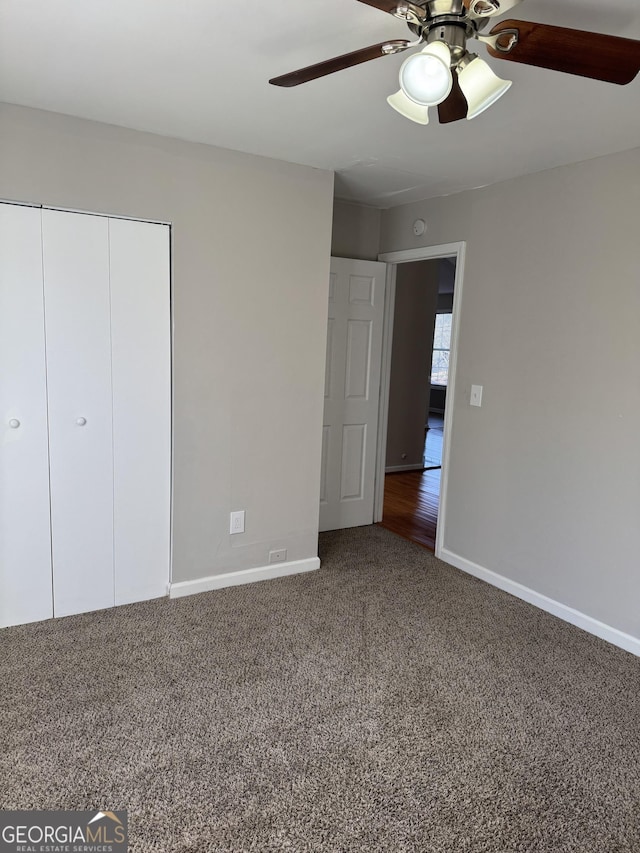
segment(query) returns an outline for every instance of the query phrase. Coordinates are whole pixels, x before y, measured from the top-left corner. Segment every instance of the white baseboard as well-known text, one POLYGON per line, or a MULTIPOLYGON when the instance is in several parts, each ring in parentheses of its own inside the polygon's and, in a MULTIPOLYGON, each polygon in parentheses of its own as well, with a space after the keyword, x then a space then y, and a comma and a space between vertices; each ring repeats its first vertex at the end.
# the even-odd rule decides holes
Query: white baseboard
POLYGON ((640 657, 640 639, 627 634, 579 611, 565 605, 512 580, 483 567, 443 548, 438 555, 443 561, 549 613, 579 628, 635 655, 640 657))
POLYGON ((317 570, 320 566, 320 559, 316 557, 302 560, 283 562, 255 568, 237 571, 201 578, 194 580, 169 584, 169 598, 177 598, 231 586, 239 585, 317 570))
POLYGON ((391 466, 385 467, 385 473, 395 473, 413 471, 423 471, 425 466, 421 463, 415 463, 415 464, 396 466, 391 466))

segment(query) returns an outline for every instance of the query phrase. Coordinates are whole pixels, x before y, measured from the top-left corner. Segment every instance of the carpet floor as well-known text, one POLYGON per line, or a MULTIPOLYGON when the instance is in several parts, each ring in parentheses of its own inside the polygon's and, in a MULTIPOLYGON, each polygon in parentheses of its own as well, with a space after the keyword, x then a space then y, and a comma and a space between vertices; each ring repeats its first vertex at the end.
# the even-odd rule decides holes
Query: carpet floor
POLYGON ((128 809, 130 850, 187 853, 267 851, 370 853, 638 853, 640 849, 640 660, 437 561, 431 553, 376 526, 321 536, 321 571, 169 601, 165 599, 4 630, 0 634, 0 804, 3 808, 128 809))

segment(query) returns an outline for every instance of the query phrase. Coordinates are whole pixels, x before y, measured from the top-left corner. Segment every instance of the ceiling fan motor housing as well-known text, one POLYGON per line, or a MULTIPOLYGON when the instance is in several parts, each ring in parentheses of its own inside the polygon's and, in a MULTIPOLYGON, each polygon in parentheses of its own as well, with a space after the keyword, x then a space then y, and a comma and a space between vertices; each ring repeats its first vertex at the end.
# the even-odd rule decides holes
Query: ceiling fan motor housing
POLYGON ((426 19, 418 24, 409 22, 409 28, 420 38, 429 44, 438 41, 446 43, 450 49, 452 66, 456 65, 465 56, 467 39, 472 38, 476 35, 479 28, 478 24, 484 25, 484 21, 477 22, 469 17, 463 0, 428 0, 418 4, 425 9, 426 19))
POLYGON ((443 15, 451 15, 464 16, 466 12, 463 0, 428 0, 417 5, 424 5, 430 18, 434 18, 443 15))
POLYGON ((438 41, 446 43, 450 49, 451 53, 452 65, 454 65, 465 55, 467 39, 470 35, 467 23, 454 20, 455 21, 445 21, 431 22, 424 28, 424 35, 425 39, 428 44, 438 41))

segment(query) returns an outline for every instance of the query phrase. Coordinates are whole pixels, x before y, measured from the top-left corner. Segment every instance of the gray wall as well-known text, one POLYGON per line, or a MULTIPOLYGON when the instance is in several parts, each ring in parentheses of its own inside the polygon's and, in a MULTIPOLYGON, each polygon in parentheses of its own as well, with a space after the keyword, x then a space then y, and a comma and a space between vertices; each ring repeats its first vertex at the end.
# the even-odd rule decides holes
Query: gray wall
POLYGON ((385 211, 382 218, 381 251, 388 252, 427 244, 411 235, 411 224, 418 216, 428 221, 428 245, 467 241, 466 269, 462 294, 458 378, 454 403, 445 548, 635 637, 640 637, 640 463, 638 428, 640 421, 640 241, 638 237, 640 202, 640 148, 626 152, 525 177, 475 191, 385 211), (483 408, 471 408, 468 401, 471 383, 484 385, 483 408), (606 389, 606 405, 601 405, 602 389, 606 389))
POLYGON ((333 221, 331 254, 337 257, 351 258, 367 260, 377 260, 379 249, 379 237, 381 218, 381 211, 377 209, 339 200, 335 200, 333 210, 333 221))
POLYGON ((434 327, 438 290, 440 261, 435 260, 397 265, 390 387, 386 458, 386 469, 410 466, 422 467, 425 439, 425 419, 428 408, 434 327))
POLYGON ((287 547, 290 561, 317 555, 318 506, 333 178, 330 173, 28 109, 0 106, 0 198, 171 222, 173 226, 174 397, 174 582, 266 565, 270 547, 287 547), (246 509, 246 534, 230 537, 228 530, 230 510, 246 509))

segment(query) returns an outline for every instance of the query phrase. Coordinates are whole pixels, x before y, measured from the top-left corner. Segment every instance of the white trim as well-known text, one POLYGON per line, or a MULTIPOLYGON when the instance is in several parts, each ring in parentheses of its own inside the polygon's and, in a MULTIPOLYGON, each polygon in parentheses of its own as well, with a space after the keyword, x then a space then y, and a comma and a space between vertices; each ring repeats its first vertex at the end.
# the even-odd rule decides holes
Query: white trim
POLYGON ((464 250, 465 244, 464 242, 453 243, 430 246, 413 249, 380 254, 378 256, 378 260, 391 264, 409 262, 417 260, 422 260, 437 259, 449 257, 453 257, 457 258, 461 249, 464 250))
POLYGON ((171 222, 162 220, 148 219, 137 217, 118 214, 91 211, 80 209, 55 206, 32 202, 0 198, 0 203, 21 206, 30 207, 39 209, 73 213, 108 218, 162 225, 171 226, 171 222))
POLYGON ((443 561, 512 595, 583 630, 635 655, 640 657, 640 639, 625 633, 581 612, 548 597, 504 576, 500 575, 446 549, 442 548, 439 556, 443 561))
POLYGON ((320 561, 318 557, 275 564, 249 569, 236 571, 197 579, 195 580, 169 584, 169 597, 173 599, 203 592, 260 581, 312 571, 320 568, 320 561))
POLYGON ((383 333, 381 386, 378 437, 378 458, 376 472, 376 487, 374 509, 374 522, 382 521, 384 496, 384 481, 392 346, 393 314, 395 298, 397 265, 401 263, 448 258, 455 258, 456 266, 452 310, 452 329, 449 374, 444 420, 439 512, 436 532, 435 555, 442 558, 446 525, 449 462, 456 375, 462 293, 464 275, 466 242, 457 242, 380 254, 377 259, 388 264, 387 282, 388 302, 385 307, 385 323, 383 333))
POLYGON ((457 244, 456 259, 456 265, 452 311, 452 330, 451 334, 448 382, 444 415, 443 443, 442 448, 440 493, 437 525, 436 530, 435 553, 437 557, 441 557, 444 546, 448 492, 450 451, 455 393, 462 293, 464 277, 466 244, 462 243, 457 244))
MULTIPOLYGON (((425 466, 421 463, 415 463, 415 464, 395 466, 390 466, 385 468, 385 473, 396 473, 412 471, 425 471, 425 466)), ((439 465, 434 467, 440 467, 439 465)))
POLYGON ((386 456, 389 400, 391 372, 391 348, 395 310, 396 280, 397 267, 393 264, 387 264, 381 360, 381 372, 378 415, 377 448, 374 489, 374 523, 381 522, 383 517, 384 489, 384 479, 386 456))
POLYGON ((176 477, 175 468, 176 401, 175 384, 175 370, 176 358, 175 354, 174 315, 174 260, 175 256, 174 247, 174 233, 173 226, 169 224, 169 254, 170 276, 169 282, 170 324, 170 380, 171 410, 171 459, 170 480, 171 484, 170 495, 170 542, 169 577, 167 589, 169 595, 173 576, 175 535, 174 537, 175 513, 175 503, 174 494, 176 477))

